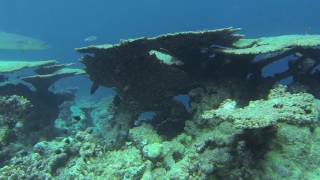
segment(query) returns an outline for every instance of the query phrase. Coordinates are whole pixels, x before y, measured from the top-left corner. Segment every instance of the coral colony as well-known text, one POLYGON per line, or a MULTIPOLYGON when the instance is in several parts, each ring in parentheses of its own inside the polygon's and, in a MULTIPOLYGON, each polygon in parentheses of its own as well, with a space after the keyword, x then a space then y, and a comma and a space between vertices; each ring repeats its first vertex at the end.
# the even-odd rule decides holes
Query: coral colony
POLYGON ((107 44, 77 48, 76 51, 84 55, 81 59, 85 70, 72 68, 72 64, 61 64, 54 60, 42 61, 0 61, 0 179, 129 179, 158 180, 252 179, 317 179, 320 175, 320 100, 320 72, 318 68, 320 63, 320 35, 290 35, 249 39, 237 33, 240 29, 230 28, 221 29, 167 34, 151 38, 126 39, 118 44, 107 44), (111 87, 116 90, 116 95, 103 98, 96 102, 86 100, 74 101, 74 90, 55 92, 50 87, 58 80, 66 77, 85 75, 92 81, 91 93, 94 94, 99 87, 111 87), (287 68, 270 76, 264 75, 263 70, 284 59, 287 59, 287 68), (33 70, 33 74, 21 75, 16 79, 11 79, 10 75, 23 69, 33 70), (286 85, 280 85, 283 80, 287 80, 286 85), (149 112, 150 117, 141 117, 149 112))

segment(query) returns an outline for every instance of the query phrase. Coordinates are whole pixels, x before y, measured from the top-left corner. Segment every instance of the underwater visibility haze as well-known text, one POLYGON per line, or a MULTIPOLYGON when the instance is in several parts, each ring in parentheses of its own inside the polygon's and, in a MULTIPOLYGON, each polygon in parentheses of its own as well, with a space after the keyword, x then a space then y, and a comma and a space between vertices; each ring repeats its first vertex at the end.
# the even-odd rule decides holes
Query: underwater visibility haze
POLYGON ((255 1, 251 0, 199 1, 174 0, 150 1, 106 1, 102 0, 82 1, 1 0, 0 5, 0 180, 76 179, 83 180, 101 179, 166 180, 302 180, 316 180, 320 178, 320 0, 255 1))

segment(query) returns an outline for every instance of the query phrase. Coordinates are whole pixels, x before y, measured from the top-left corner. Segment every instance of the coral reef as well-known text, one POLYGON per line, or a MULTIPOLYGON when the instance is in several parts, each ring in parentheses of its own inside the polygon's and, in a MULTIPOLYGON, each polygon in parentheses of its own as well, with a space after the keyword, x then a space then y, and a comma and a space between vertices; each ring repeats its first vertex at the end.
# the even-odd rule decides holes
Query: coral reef
MULTIPOLYGON (((319 74, 317 67, 320 61, 319 50, 320 41, 319 36, 301 35, 293 35, 252 39, 244 39, 242 35, 236 34, 239 29, 227 28, 214 30, 168 34, 155 37, 126 40, 114 45, 104 45, 92 46, 76 49, 82 53, 86 53, 82 60, 86 70, 68 68, 73 64, 60 64, 54 63, 35 65, 35 75, 19 78, 24 82, 34 86, 35 92, 23 84, 9 84, 10 78, 0 77, 4 82, 1 90, 0 102, 9 103, 0 106, 0 179, 176 179, 180 180, 197 179, 317 179, 320 175, 320 125, 319 74), (113 87, 117 94, 97 101, 85 99, 75 101, 71 96, 60 95, 49 90, 52 83, 61 78, 82 74, 86 72, 93 82, 91 93, 95 92, 99 86, 113 87), (265 78, 261 71, 266 67, 287 57, 295 57, 288 64, 288 70, 265 78), (50 128, 59 133, 48 138, 36 130, 46 131, 50 128), (286 86, 278 84, 278 81, 291 76, 294 82, 286 86), (155 114, 149 120, 138 119, 145 113, 155 114), (179 100, 181 96, 185 97, 182 104, 179 100), (26 137, 25 142, 19 137, 26 137)), ((24 64, 16 70, 29 66, 24 64)))
POLYGON ((21 77, 17 79, 10 78, 0 84, 0 95, 17 95, 22 96, 28 99, 32 104, 34 108, 30 115, 33 120, 33 124, 29 124, 29 129, 35 131, 41 130, 45 128, 52 128, 55 120, 59 113, 59 107, 63 102, 72 100, 74 98, 74 94, 72 91, 56 92, 49 91, 49 87, 58 80, 67 77, 73 76, 80 75, 84 74, 83 70, 79 69, 75 69, 67 68, 68 65, 58 64, 58 62, 53 60, 49 61, 1 61, 0 72, 3 73, 10 73, 24 69, 33 69, 37 73, 41 73, 38 75, 18 75, 21 77))
MULTIPOLYGON (((320 160, 318 143, 320 136, 319 119, 315 111, 301 113, 301 110, 312 109, 316 103, 316 99, 308 93, 288 93, 283 86, 279 86, 271 91, 267 100, 252 101, 249 105, 239 109, 234 102, 230 100, 224 103, 212 112, 204 111, 200 119, 198 116, 186 122, 185 131, 174 138, 169 140, 159 134, 151 124, 144 124, 130 129, 126 143, 119 149, 111 150, 105 149, 102 142, 94 136, 92 127, 65 138, 58 138, 48 142, 44 141, 36 143, 31 152, 14 157, 5 166, 0 169, 0 174, 4 177, 28 179, 37 178, 53 178, 60 179, 67 178, 97 179, 101 178, 116 179, 233 179, 241 178, 246 179, 266 179, 270 178, 281 179, 298 179, 303 177, 309 179, 318 175, 320 160), (245 113, 249 111, 255 103, 261 103, 277 109, 279 104, 283 103, 283 109, 290 108, 286 115, 276 112, 278 119, 265 126, 238 126, 239 116, 232 116, 234 111, 245 113), (307 122, 292 121, 289 117, 296 117, 307 122), (297 111, 290 111, 291 107, 297 111), (300 99, 310 99, 306 101, 300 99)), ((253 109, 260 112, 256 117, 263 117, 265 111, 269 112, 268 107, 258 106, 253 109)), ((244 120, 240 115, 240 121, 247 121, 248 118, 244 120)))
POLYGON ((23 140, 28 132, 26 131, 26 127, 31 123, 30 114, 33 107, 31 103, 23 97, 14 95, 12 96, 0 96, 0 162, 2 163, 10 158, 15 156, 17 152, 21 150, 23 147, 19 145, 11 143, 19 140, 23 140))
MULTIPOLYGON (((185 119, 188 114, 181 104, 174 101, 174 97, 180 94, 187 94, 190 89, 200 84, 197 77, 204 76, 203 71, 196 70, 197 68, 204 67, 208 61, 208 54, 203 54, 199 49, 208 47, 213 44, 217 44, 222 46, 226 46, 235 42, 243 36, 234 34, 239 29, 229 28, 217 30, 168 34, 152 38, 141 38, 124 41, 119 44, 111 45, 106 45, 92 46, 76 49, 80 52, 89 54, 84 57, 82 61, 86 66, 86 71, 93 82, 92 93, 101 85, 116 88, 117 94, 114 103, 115 119, 114 121, 122 130, 118 132, 126 132, 134 121, 142 113, 146 111, 151 111, 156 112, 156 119, 161 120, 165 127, 182 127, 185 119), (171 56, 174 60, 163 60, 171 56), (187 74, 192 71, 192 76, 187 74), (197 62, 193 61, 197 58, 197 62), (94 53, 94 56, 89 55, 94 53)), ((117 142, 121 142, 123 135, 119 135, 117 142)))
POLYGON ((87 131, 81 131, 76 134, 75 137, 58 138, 50 142, 44 141, 39 142, 32 147, 32 152, 26 152, 22 154, 18 155, 10 160, 7 165, 3 166, 0 170, 0 179, 6 178, 13 179, 51 179, 57 175, 60 168, 64 166, 69 163, 74 163, 74 159, 76 156, 76 160, 86 161, 89 157, 93 157, 98 155, 103 152, 103 147, 99 146, 91 134, 92 130, 88 129, 87 131))
MULTIPOLYGON (((235 34, 239 29, 228 28, 206 31, 174 33, 151 38, 143 38, 126 40, 114 45, 103 45, 91 46, 75 49, 82 53, 86 53, 82 60, 86 67, 86 71, 93 82, 92 93, 101 85, 109 87, 116 87, 117 97, 114 103, 115 110, 114 121, 121 128, 121 132, 126 132, 137 117, 142 113, 147 111, 156 112, 154 124, 159 130, 177 127, 170 132, 184 130, 177 128, 183 126, 185 120, 193 114, 183 108, 181 104, 174 101, 175 96, 193 93, 197 90, 205 90, 209 87, 219 86, 224 81, 238 82, 243 85, 243 89, 247 89, 248 94, 244 94, 244 102, 258 98, 259 94, 267 93, 276 82, 292 76, 295 82, 308 86, 313 86, 318 76, 316 69, 319 63, 319 51, 317 47, 320 43, 319 35, 292 35, 254 39, 244 39, 242 35, 235 34), (289 69, 270 77, 263 77, 262 70, 269 65, 288 56, 296 56, 296 61, 289 61, 289 69), (314 79, 313 84, 304 79, 314 79)), ((120 142, 125 138, 119 138, 116 142, 120 142)), ((307 91, 316 95, 315 92, 307 91)), ((173 132, 173 136, 178 134, 173 132)))
MULTIPOLYGON (((156 115, 152 123, 153 127, 163 138, 149 145, 148 140, 138 143, 133 140, 133 145, 138 144, 137 148, 142 152, 142 156, 151 161, 157 160, 161 174, 168 175, 167 179, 220 178, 225 176, 231 179, 239 176, 244 178, 253 177, 254 166, 268 151, 272 143, 277 141, 277 128, 281 128, 281 124, 309 127, 318 126, 318 113, 317 101, 312 95, 304 93, 292 94, 279 87, 272 91, 266 100, 256 100, 266 97, 267 92, 279 81, 291 76, 298 86, 314 87, 318 73, 316 69, 319 62, 319 51, 317 47, 320 43, 318 36, 293 35, 253 39, 242 39, 242 35, 234 34, 237 30, 230 28, 210 31, 191 32, 164 35, 153 38, 143 38, 125 41, 115 45, 104 45, 92 46, 76 49, 80 52, 88 54, 81 60, 86 66, 86 70, 93 82, 92 93, 100 85, 115 87, 118 94, 114 102, 114 107, 122 113, 115 113, 114 117, 122 117, 115 123, 122 127, 122 131, 127 131, 138 114, 145 111, 154 111, 156 115), (262 70, 269 65, 289 56, 295 56, 295 61, 289 61, 289 69, 270 77, 263 77, 262 70), (190 111, 181 111, 178 104, 172 103, 172 99, 179 94, 187 94, 190 99, 190 111), (174 157, 168 158, 164 157, 163 152, 169 152, 170 143, 175 143, 174 157), (187 144, 179 143, 178 139, 184 136, 192 138, 187 144), (265 144, 261 141, 266 136, 265 144), (178 128, 185 125, 184 130, 178 128), (216 161, 217 156, 223 158, 216 161), (226 175, 227 170, 233 172, 226 175), (197 164, 203 165, 200 169, 197 164), (245 166, 248 170, 240 168, 245 166), (203 164, 200 160, 207 162, 203 164)), ((313 90, 307 91, 317 97, 313 90)), ((132 140, 132 129, 128 138, 132 140)), ((118 139, 119 144, 125 139, 118 139)), ((148 176, 153 176, 151 171, 148 176)))

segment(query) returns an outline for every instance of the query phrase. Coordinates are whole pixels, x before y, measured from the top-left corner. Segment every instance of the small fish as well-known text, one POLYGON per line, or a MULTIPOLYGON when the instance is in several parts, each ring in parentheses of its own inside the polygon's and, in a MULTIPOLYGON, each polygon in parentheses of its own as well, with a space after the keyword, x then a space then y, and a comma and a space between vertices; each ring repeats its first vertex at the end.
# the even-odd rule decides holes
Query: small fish
POLYGON ((97 40, 98 39, 97 36, 92 35, 87 37, 84 39, 85 40, 83 41, 88 43, 89 42, 93 42, 97 40))

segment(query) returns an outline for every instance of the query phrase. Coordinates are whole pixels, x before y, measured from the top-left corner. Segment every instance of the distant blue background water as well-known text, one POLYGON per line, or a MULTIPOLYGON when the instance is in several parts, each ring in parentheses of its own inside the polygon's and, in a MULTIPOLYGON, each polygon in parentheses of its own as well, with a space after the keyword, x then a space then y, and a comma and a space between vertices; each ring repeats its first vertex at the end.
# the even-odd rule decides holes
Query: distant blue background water
POLYGON ((57 0, 53 1, 35 0, 0 0, 0 30, 21 34, 41 39, 47 42, 51 46, 48 51, 17 52, 13 51, 0 51, 0 58, 9 58, 14 59, 21 58, 56 59, 62 62, 78 61, 79 55, 72 49, 87 45, 83 40, 87 36, 94 35, 99 38, 95 43, 115 43, 122 39, 144 36, 150 36, 169 32, 206 29, 226 27, 230 26, 243 28, 243 33, 250 37, 286 34, 291 34, 320 33, 320 0, 314 0, 200 0, 141 0, 137 1, 121 0, 57 0))

